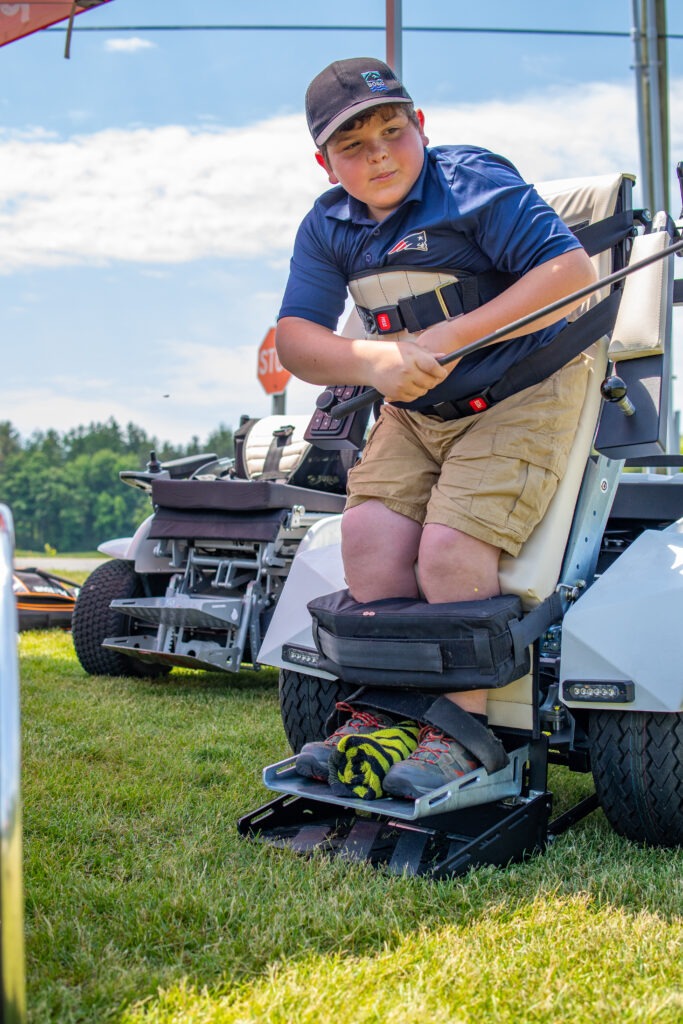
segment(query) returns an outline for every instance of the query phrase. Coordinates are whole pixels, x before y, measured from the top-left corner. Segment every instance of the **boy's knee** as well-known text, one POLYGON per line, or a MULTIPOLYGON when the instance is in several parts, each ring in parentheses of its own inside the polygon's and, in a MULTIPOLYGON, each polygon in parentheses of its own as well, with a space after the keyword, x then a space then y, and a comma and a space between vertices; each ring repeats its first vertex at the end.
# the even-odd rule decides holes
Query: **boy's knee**
POLYGON ((419 553, 419 560, 421 571, 425 573, 438 572, 447 565, 452 569, 467 563, 469 556, 469 547, 468 540, 472 540, 459 530, 439 524, 428 524, 423 530, 419 553))
POLYGON ((423 531, 419 552, 418 573, 421 586, 428 601, 470 600, 477 597, 486 598, 499 592, 498 573, 500 550, 487 543, 455 529, 439 524, 427 524, 423 531))

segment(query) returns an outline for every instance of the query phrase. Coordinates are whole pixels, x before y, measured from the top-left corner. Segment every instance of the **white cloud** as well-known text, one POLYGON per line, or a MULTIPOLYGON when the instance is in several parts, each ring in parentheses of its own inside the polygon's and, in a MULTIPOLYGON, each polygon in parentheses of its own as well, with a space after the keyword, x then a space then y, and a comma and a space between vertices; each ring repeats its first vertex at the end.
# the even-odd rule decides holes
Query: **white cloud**
MULTIPOLYGON (((19 268, 117 261, 168 263, 215 257, 266 256, 271 262, 287 258, 299 220, 326 183, 312 156, 312 146, 300 115, 279 117, 243 128, 198 129, 176 126, 129 130, 108 130, 58 141, 35 129, 33 133, 0 135, 0 158, 3 168, 3 199, 0 203, 0 271, 7 273, 19 268)), ((460 141, 485 145, 509 156, 530 180, 597 174, 616 169, 638 171, 638 145, 632 84, 590 84, 505 103, 501 101, 434 108, 427 112, 427 128, 433 144, 460 141)), ((671 109, 676 111, 683 100, 683 79, 671 83, 671 109)), ((683 141, 680 124, 673 120, 671 150, 677 153, 683 141)))
POLYGON ((118 37, 105 40, 105 50, 109 52, 123 52, 130 53, 137 52, 144 49, 156 48, 156 44, 149 40, 143 39, 139 37, 118 37))
POLYGON ((150 262, 178 262, 200 258, 280 253, 290 247, 296 223, 319 190, 322 174, 314 164, 308 139, 298 117, 277 119, 244 129, 204 132, 173 125, 156 129, 110 130, 57 142, 8 138, 0 144, 0 156, 4 169, 4 210, 0 201, 0 269, 6 271, 30 265, 52 266, 71 263, 123 260, 150 262))
POLYGON ((523 176, 532 181, 599 174, 617 170, 637 171, 638 147, 634 90, 632 85, 595 84, 580 86, 573 85, 568 89, 545 90, 543 94, 511 101, 495 100, 482 104, 468 104, 452 110, 437 110, 428 115, 427 127, 432 126, 431 140, 435 145, 451 141, 455 135, 461 141, 482 145, 504 154, 515 162, 523 176))

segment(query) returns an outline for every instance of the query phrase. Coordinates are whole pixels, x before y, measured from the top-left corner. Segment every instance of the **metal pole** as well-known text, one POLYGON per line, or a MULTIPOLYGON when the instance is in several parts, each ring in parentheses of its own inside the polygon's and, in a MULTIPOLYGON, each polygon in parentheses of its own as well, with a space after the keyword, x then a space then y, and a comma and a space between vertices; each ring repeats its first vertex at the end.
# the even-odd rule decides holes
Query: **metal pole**
POLYGON ((632 0, 632 24, 631 35, 633 43, 633 69, 635 73, 636 87, 637 123, 638 128, 640 171, 639 175, 642 194, 642 203, 645 208, 652 210, 652 194, 648 122, 647 85, 647 68, 643 58, 643 37, 640 14, 641 0, 632 0))
POLYGON ((659 14, 663 16, 663 10, 656 0, 646 0, 646 26, 649 102, 650 145, 652 164, 652 212, 666 210, 668 206, 663 151, 662 108, 662 98, 660 88, 661 67, 658 31, 659 14))
POLYGON ((286 392, 282 392, 271 395, 271 415, 284 415, 286 411, 286 392))
POLYGON ((399 79, 402 78, 402 0, 386 0, 386 62, 395 72, 399 79))

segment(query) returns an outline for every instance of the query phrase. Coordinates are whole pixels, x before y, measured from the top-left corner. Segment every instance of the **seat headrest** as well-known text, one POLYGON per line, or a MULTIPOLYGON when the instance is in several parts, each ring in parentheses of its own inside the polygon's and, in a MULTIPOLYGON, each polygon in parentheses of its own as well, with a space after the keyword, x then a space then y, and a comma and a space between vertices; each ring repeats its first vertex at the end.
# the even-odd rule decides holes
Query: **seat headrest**
POLYGON ((257 479, 265 473, 269 475, 273 473, 280 479, 287 479, 298 466, 311 448, 310 443, 303 438, 310 417, 301 415, 291 416, 284 414, 267 416, 259 420, 251 427, 244 441, 244 463, 248 478, 257 479))

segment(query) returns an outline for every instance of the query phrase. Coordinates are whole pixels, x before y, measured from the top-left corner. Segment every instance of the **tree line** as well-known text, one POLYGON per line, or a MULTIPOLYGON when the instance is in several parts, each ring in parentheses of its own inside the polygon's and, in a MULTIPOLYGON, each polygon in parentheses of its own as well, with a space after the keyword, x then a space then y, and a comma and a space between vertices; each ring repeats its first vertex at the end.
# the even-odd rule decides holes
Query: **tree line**
POLYGON ((14 520, 17 548, 37 552, 47 551, 70 552, 93 551, 101 542, 115 537, 130 536, 151 510, 148 496, 139 489, 127 486, 119 480, 119 471, 144 469, 153 450, 160 462, 206 451, 222 457, 233 455, 233 434, 229 427, 222 425, 208 436, 203 444, 196 435, 184 446, 158 440, 130 422, 124 429, 111 417, 107 422, 81 426, 61 434, 54 430, 40 431, 23 440, 9 421, 0 421, 0 501, 10 507, 14 520))

